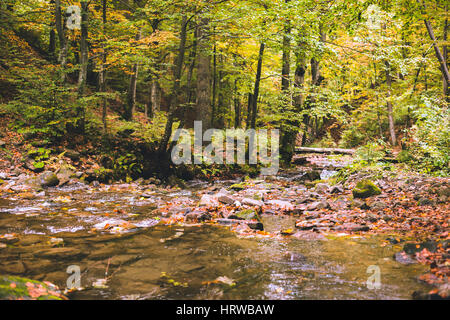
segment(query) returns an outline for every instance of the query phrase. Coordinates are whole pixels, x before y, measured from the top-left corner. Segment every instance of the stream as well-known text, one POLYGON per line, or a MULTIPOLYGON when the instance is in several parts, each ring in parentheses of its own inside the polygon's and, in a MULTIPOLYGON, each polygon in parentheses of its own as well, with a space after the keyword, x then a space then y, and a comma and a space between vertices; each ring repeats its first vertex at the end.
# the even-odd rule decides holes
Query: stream
MULTIPOLYGON (((67 267, 80 266, 82 290, 69 292, 69 299, 410 299, 413 291, 429 290, 429 286, 419 282, 417 277, 428 269, 421 264, 401 265, 392 258, 398 248, 394 245, 380 246, 387 235, 370 235, 303 240, 290 237, 241 237, 226 227, 215 224, 167 225, 159 220, 164 216, 158 208, 169 202, 182 205, 178 210, 185 204, 195 203, 198 192, 207 187, 206 183, 193 183, 184 190, 167 191, 163 189, 144 190, 129 185, 88 187, 81 183, 73 186, 48 189, 44 195, 11 194, 0 199, 0 234, 14 234, 9 245, 0 248, 0 273, 17 275, 42 281, 49 281, 65 289, 68 276, 67 267), (371 274, 366 271, 372 264, 380 268, 381 288, 369 290, 366 283, 371 274)), ((272 232, 294 227, 296 218, 288 215, 262 215, 265 232, 272 232)), ((233 182, 222 182, 225 187, 233 182)))

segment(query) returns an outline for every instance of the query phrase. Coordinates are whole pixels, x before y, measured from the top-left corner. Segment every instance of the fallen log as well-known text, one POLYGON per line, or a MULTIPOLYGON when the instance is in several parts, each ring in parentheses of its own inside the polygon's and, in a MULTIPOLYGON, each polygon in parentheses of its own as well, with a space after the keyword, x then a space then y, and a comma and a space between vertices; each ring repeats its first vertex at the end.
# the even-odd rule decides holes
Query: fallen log
POLYGON ((314 148, 300 147, 296 147, 295 150, 296 153, 311 153, 330 154, 347 154, 352 155, 356 152, 355 151, 354 149, 349 149, 329 148, 314 148))

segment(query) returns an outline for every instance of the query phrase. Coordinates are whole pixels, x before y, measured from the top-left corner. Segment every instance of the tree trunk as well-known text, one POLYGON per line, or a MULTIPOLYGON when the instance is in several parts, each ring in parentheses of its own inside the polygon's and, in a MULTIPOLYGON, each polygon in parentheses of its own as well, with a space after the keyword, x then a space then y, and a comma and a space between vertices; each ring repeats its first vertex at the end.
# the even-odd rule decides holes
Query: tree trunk
POLYGON ((55 0, 55 23, 58 35, 60 50, 59 48, 58 63, 60 64, 62 71, 61 79, 64 83, 66 76, 64 70, 67 62, 67 58, 68 42, 66 38, 64 26, 64 21, 62 17, 61 6, 61 0, 55 0))
POLYGON ((260 85, 262 70, 263 57, 265 48, 265 43, 261 41, 260 48, 258 58, 257 72, 255 81, 254 92, 252 96, 252 104, 251 123, 251 127, 252 129, 256 129, 257 107, 260 85))
POLYGON ((428 20, 424 20, 428 33, 430 37, 433 42, 433 45, 436 56, 440 64, 440 68, 443 76, 448 86, 450 82, 450 74, 445 60, 443 55, 442 54, 436 41, 436 40, 431 24, 428 20))
POLYGON ((172 127, 175 119, 175 115, 178 103, 182 70, 186 48, 187 28, 187 19, 185 15, 182 18, 181 26, 180 41, 178 52, 178 55, 176 59, 174 73, 174 81, 172 90, 172 94, 170 96, 168 104, 168 119, 166 123, 164 134, 161 140, 159 147, 159 153, 162 160, 169 161, 166 159, 167 155, 167 148, 170 138, 172 134, 172 127))
POLYGON ((211 116, 211 126, 214 126, 216 118, 217 108, 216 102, 217 94, 217 54, 216 56, 217 50, 216 43, 214 43, 213 54, 213 64, 212 85, 212 89, 211 116))
POLYGON ((235 118, 234 128, 239 128, 241 125, 241 103, 238 91, 238 79, 235 79, 234 88, 234 98, 235 118))
MULTIPOLYGON (((135 63, 133 66, 132 74, 131 74, 129 86, 127 93, 127 98, 124 115, 124 119, 127 121, 131 121, 135 112, 136 106, 136 94, 137 84, 139 69, 139 64, 135 63)), ((134 40, 140 40, 141 36, 141 31, 139 31, 136 36, 134 40)))
POLYGON ((204 131, 210 128, 212 124, 211 91, 211 76, 210 55, 208 54, 209 48, 209 42, 206 38, 206 30, 209 24, 209 19, 202 19, 198 31, 198 44, 197 67, 197 90, 196 113, 196 120, 202 121, 204 131))
MULTIPOLYGON (((285 25, 284 32, 282 50, 282 71, 281 88, 283 100, 282 102, 283 104, 282 110, 287 111, 285 107, 290 105, 290 69, 291 47, 290 39, 291 29, 290 23, 289 22, 285 25)), ((288 119, 285 119, 287 126, 281 125, 281 141, 280 152, 281 158, 284 163, 290 163, 291 160, 294 154, 295 141, 295 137, 298 132, 291 127, 295 126, 295 122, 288 119)), ((285 0, 287 4, 290 0, 285 0)))
MULTIPOLYGON (((448 7, 446 4, 445 9, 446 17, 444 23, 443 36, 443 40, 445 44, 446 43, 448 38, 448 19, 447 17, 448 7)), ((444 76, 443 77, 443 92, 444 96, 450 103, 450 99, 449 94, 450 96, 449 87, 450 83, 448 82, 444 76)), ((447 67, 448 69, 448 55, 447 46, 448 45, 444 44, 442 49, 443 53, 443 57, 444 63, 447 67)))
MULTIPOLYGON (((78 93, 79 97, 85 96, 84 95, 86 87, 88 67, 89 62, 88 39, 88 25, 89 21, 88 10, 89 2, 85 1, 81 1, 81 29, 80 52, 80 69, 78 83, 78 93)), ((85 109, 84 105, 80 104, 77 108, 77 115, 78 119, 77 122, 76 129, 80 134, 84 134, 85 130, 85 109)))
MULTIPOLYGON (((103 48, 103 51, 101 69, 99 75, 99 86, 102 93, 106 93, 106 64, 107 54, 105 48, 103 48)), ((102 18, 103 22, 102 29, 104 41, 106 39, 105 34, 106 36, 106 31, 107 15, 106 17, 107 9, 107 0, 102 0, 102 18)), ((107 119, 106 121, 107 113, 107 100, 104 96, 102 99, 102 119, 103 127, 105 134, 107 131, 107 119)))
POLYGON ((390 102, 391 96, 392 85, 391 68, 389 61, 385 61, 386 73, 386 82, 388 87, 387 98, 387 108, 388 112, 389 128, 391 140, 392 145, 395 146, 397 145, 397 141, 396 137, 394 121, 393 114, 393 106, 391 100, 390 102))

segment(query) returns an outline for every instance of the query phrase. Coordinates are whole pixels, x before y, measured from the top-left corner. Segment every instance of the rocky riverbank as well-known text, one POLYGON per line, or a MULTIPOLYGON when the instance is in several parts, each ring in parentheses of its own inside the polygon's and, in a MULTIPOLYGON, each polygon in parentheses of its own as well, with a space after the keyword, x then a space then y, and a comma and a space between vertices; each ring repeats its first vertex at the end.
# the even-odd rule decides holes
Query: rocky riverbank
MULTIPOLYGON (((429 265, 429 272, 418 279, 436 287, 431 292, 416 292, 414 298, 449 298, 450 257, 449 234, 449 208, 450 186, 448 178, 434 178, 399 170, 365 170, 347 175, 330 176, 330 167, 308 166, 284 171, 278 176, 215 182, 191 181, 187 189, 173 188, 159 185, 160 181, 140 179, 134 183, 107 185, 94 181, 87 183, 82 174, 64 168, 53 172, 47 171, 34 176, 23 174, 0 173, 2 183, 0 187, 2 211, 18 213, 14 208, 14 202, 43 200, 56 201, 66 205, 77 200, 69 195, 81 191, 88 194, 126 191, 136 195, 134 201, 151 202, 151 219, 137 220, 131 217, 128 206, 118 207, 113 215, 109 208, 104 220, 95 220, 96 223, 75 226, 95 234, 103 233, 117 235, 129 234, 158 224, 185 228, 207 224, 230 227, 240 238, 295 239, 303 241, 324 241, 348 237, 370 237, 376 235, 386 235, 380 246, 394 245, 400 249, 391 257, 399 264, 407 265, 420 263, 429 265), (263 218, 281 216, 292 217, 292 222, 267 229, 263 218), (68 195, 48 199, 55 192, 65 191, 68 195), (155 197, 162 194, 168 197, 155 197)), ((5 249, 17 245, 21 246, 30 237, 7 231, 27 221, 16 222, 12 219, 0 231, 0 245, 5 249)), ((48 257, 72 255, 75 249, 66 248, 71 252, 61 251, 60 243, 65 241, 68 232, 50 237, 50 248, 44 249, 48 257)), ((73 209, 55 208, 57 212, 62 210, 78 212, 75 205, 73 209)), ((15 269, 5 265, 0 268, 2 272, 15 269)), ((34 213, 26 206, 20 214, 34 213)), ((99 208, 85 208, 79 215, 99 208)), ((177 233, 163 241, 177 238, 177 233)))

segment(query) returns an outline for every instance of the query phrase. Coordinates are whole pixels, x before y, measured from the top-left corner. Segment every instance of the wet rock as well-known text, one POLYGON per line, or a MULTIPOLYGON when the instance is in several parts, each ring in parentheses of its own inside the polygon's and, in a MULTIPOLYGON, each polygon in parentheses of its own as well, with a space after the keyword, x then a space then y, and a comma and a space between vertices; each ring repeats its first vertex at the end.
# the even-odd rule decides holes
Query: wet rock
POLYGON ((316 192, 320 194, 324 194, 328 193, 330 188, 328 184, 322 183, 318 183, 315 188, 315 192, 316 192))
POLYGON ((322 179, 321 178, 321 176, 320 171, 316 170, 311 170, 313 171, 308 171, 308 172, 297 175, 290 178, 289 181, 296 182, 313 181, 322 179))
POLYGON ((212 220, 212 216, 208 213, 202 212, 191 212, 185 215, 185 222, 190 223, 195 223, 208 221, 212 220))
POLYGON ((325 209, 329 208, 329 203, 327 201, 323 200, 324 201, 314 202, 310 204, 306 207, 306 210, 310 211, 314 211, 318 210, 325 209))
POLYGON ((19 241, 19 239, 18 235, 14 234, 2 234, 4 235, 0 235, 0 243, 11 244, 13 244, 19 241))
POLYGON ((298 239, 307 241, 326 240, 326 237, 323 235, 319 233, 310 231, 299 231, 294 234, 291 236, 298 239))
POLYGON ((289 211, 294 209, 294 207, 291 203, 287 201, 277 200, 270 200, 266 202, 268 203, 267 204, 271 205, 280 209, 289 211))
POLYGON ((339 185, 334 185, 336 186, 331 187, 330 192, 332 194, 337 194, 344 193, 344 189, 343 187, 339 185))
POLYGON ((336 226, 333 229, 336 231, 358 232, 363 232, 368 231, 370 230, 369 226, 365 225, 358 224, 354 223, 344 223, 344 224, 336 226))
POLYGON ((244 200, 243 198, 241 202, 243 205, 256 206, 262 206, 265 204, 262 201, 258 200, 256 200, 248 198, 244 198, 244 200))
POLYGON ((59 184, 59 180, 56 174, 52 172, 48 171, 46 171, 39 176, 37 180, 41 187, 45 188, 48 187, 53 187, 58 185, 59 184))
POLYGON ((31 299, 46 300, 66 300, 67 298, 63 296, 58 287, 53 284, 49 282, 41 282, 25 278, 18 277, 12 276, 0 276, 0 299, 5 300, 27 300, 31 299))
POLYGON ((395 253, 394 257, 395 261, 396 261, 402 264, 407 265, 412 264, 416 264, 417 262, 416 260, 411 257, 411 256, 404 252, 397 252, 399 253, 395 253))
POLYGON ((363 199, 368 198, 375 195, 380 195, 382 190, 371 181, 369 180, 363 180, 359 182, 358 182, 356 186, 352 191, 354 198, 358 198, 363 199))
POLYGON ((199 202, 199 206, 213 207, 217 207, 219 204, 219 203, 216 197, 209 195, 203 194, 199 202))
POLYGON ((229 196, 227 195, 222 195, 218 196, 218 201, 225 204, 230 205, 234 204, 235 202, 235 200, 229 196))
POLYGON ((240 225, 242 224, 246 225, 249 229, 254 230, 263 231, 264 229, 263 223, 259 221, 248 221, 236 219, 232 219, 228 218, 226 219, 218 219, 217 222, 218 224, 226 226, 240 225))
POLYGON ((261 221, 261 220, 258 214, 255 210, 251 209, 246 209, 248 210, 243 210, 233 214, 228 217, 229 219, 246 220, 256 220, 261 221))
POLYGON ((39 250, 35 252, 35 256, 46 258, 55 259, 64 259, 80 257, 85 255, 79 249, 67 247, 62 247, 64 248, 55 248, 45 249, 39 250))
POLYGON ((66 167, 62 167, 64 168, 60 168, 56 173, 56 175, 59 181, 59 186, 62 186, 66 184, 70 181, 71 177, 74 176, 74 172, 68 168, 66 167))
POLYGON ((21 261, 4 261, 0 266, 0 272, 4 274, 10 274, 19 275, 25 273, 26 269, 24 265, 21 261))

